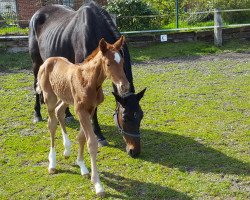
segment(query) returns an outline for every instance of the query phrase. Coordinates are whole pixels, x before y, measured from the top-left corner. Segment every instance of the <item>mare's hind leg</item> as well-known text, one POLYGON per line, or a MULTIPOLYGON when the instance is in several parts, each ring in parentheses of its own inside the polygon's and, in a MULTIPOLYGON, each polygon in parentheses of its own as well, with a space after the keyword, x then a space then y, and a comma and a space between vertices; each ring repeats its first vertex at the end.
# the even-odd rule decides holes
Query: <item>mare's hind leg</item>
POLYGON ((66 159, 69 158, 70 154, 70 151, 71 143, 68 137, 68 135, 66 131, 65 122, 65 111, 68 106, 69 105, 63 102, 61 102, 56 108, 56 116, 60 124, 62 131, 63 140, 64 148, 64 156, 66 159))
POLYGON ((106 139, 103 135, 100 128, 97 117, 97 109, 96 107, 94 114, 92 118, 92 125, 94 132, 97 137, 98 142, 98 146, 102 147, 103 146, 108 146, 109 144, 106 140, 106 139))
POLYGON ((89 176, 89 172, 85 165, 84 158, 84 146, 86 142, 86 140, 83 129, 82 128, 81 126, 80 129, 78 136, 79 147, 78 156, 76 162, 76 163, 80 168, 81 171, 81 175, 88 177, 89 176))
POLYGON ((32 61, 33 72, 34 78, 34 82, 35 98, 34 115, 34 117, 33 122, 35 123, 43 120, 42 119, 42 118, 40 110, 41 109, 40 102, 40 96, 36 91, 37 77, 40 66, 43 64, 43 61, 41 57, 38 45, 38 43, 35 37, 31 31, 31 34, 29 40, 29 50, 32 61))
POLYGON ((48 127, 50 132, 51 142, 49 157, 49 165, 48 169, 50 174, 54 174, 56 171, 56 161, 55 142, 55 135, 57 127, 57 119, 55 114, 55 110, 57 102, 57 99, 55 95, 53 94, 49 94, 44 92, 44 100, 47 105, 48 111, 48 116, 49 114, 48 121, 48 127))
POLYGON ((33 60, 33 65, 34 82, 35 97, 34 114, 34 118, 33 122, 35 123, 41 121, 42 121, 42 116, 40 111, 41 109, 41 98, 40 93, 39 95, 36 91, 37 83, 37 76, 39 69, 43 62, 41 58, 37 57, 39 58, 36 58, 36 60, 33 60))

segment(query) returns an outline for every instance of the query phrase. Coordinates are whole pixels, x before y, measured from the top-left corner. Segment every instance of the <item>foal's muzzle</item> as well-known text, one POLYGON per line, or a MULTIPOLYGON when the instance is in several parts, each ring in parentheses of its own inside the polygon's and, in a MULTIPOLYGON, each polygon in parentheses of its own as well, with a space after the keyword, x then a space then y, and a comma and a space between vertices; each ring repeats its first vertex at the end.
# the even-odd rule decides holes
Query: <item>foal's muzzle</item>
POLYGON ((121 95, 128 93, 129 91, 130 86, 128 82, 127 83, 125 82, 126 83, 121 82, 116 85, 119 93, 121 95))

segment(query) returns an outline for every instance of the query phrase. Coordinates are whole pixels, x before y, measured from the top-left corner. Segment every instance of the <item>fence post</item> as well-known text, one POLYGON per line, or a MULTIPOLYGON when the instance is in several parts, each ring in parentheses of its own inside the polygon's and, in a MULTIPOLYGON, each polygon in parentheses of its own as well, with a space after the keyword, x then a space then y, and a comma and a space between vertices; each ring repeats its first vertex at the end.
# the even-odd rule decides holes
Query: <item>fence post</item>
POLYGON ((110 14, 112 20, 115 25, 116 26, 117 26, 116 19, 116 14, 110 14))
POLYGON ((217 46, 222 46, 222 29, 223 25, 222 20, 221 11, 218 9, 214 9, 214 44, 217 46))

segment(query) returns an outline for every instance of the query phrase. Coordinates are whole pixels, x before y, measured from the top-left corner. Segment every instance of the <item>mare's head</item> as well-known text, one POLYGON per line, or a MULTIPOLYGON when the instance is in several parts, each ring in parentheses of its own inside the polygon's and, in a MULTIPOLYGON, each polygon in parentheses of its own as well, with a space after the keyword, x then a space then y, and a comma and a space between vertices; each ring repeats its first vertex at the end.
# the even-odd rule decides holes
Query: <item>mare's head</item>
POLYGON ((102 64, 105 74, 113 83, 117 88, 120 95, 122 95, 128 92, 129 90, 129 83, 127 79, 123 68, 124 60, 122 56, 121 56, 119 52, 123 45, 125 40, 124 36, 120 36, 122 37, 113 44, 108 43, 103 39, 100 40, 99 44, 99 48, 102 53, 102 64))
POLYGON ((143 112, 139 104, 139 102, 143 96, 146 90, 146 88, 137 94, 132 93, 128 93, 125 95, 121 96, 115 93, 113 93, 117 102, 117 107, 116 111, 114 115, 114 119, 118 128, 120 132, 123 136, 124 140, 126 143, 126 150, 128 154, 132 157, 134 157, 140 154, 141 149, 140 140, 140 124, 143 117, 143 112))

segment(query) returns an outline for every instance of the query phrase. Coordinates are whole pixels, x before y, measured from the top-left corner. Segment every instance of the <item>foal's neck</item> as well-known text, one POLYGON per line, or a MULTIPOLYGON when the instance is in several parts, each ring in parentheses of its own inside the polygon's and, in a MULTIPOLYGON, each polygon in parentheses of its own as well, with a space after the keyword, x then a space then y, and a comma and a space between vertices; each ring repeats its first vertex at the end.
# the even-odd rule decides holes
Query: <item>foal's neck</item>
POLYGON ((98 88, 100 87, 106 78, 106 76, 104 70, 102 66, 102 59, 101 61, 102 55, 101 56, 99 51, 96 56, 89 61, 81 65, 81 68, 84 74, 83 73, 84 78, 88 78, 92 85, 98 88))

